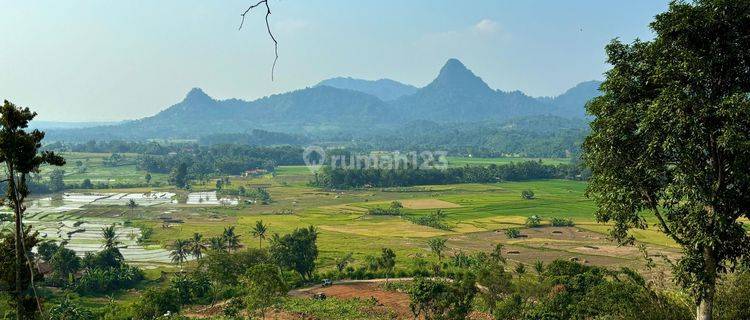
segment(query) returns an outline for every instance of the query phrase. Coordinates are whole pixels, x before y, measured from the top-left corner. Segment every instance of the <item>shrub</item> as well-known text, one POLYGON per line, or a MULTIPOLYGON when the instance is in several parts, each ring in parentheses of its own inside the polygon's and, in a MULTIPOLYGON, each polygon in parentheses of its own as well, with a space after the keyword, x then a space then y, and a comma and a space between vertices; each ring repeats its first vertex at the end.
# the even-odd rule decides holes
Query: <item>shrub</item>
POLYGON ((524 199, 529 200, 534 199, 535 195, 533 191, 526 189, 528 190, 523 190, 521 193, 521 197, 524 199))
POLYGON ((550 219, 551 225, 555 227, 571 227, 575 226, 575 224, 571 219, 567 219, 554 217, 550 219))
POLYGON ((509 228, 505 230, 505 234, 509 239, 518 238, 521 234, 519 229, 517 228, 509 228))
POLYGON ((82 277, 78 281, 76 285, 76 291, 82 294, 93 293, 107 293, 116 290, 132 288, 137 284, 144 279, 144 274, 142 270, 136 267, 127 265, 113 268, 96 268, 86 271, 82 277))
POLYGON ((540 217, 536 215, 531 215, 533 216, 528 217, 525 223, 526 226, 530 228, 534 228, 542 226, 541 225, 541 217, 540 217))
POLYGON ((135 303, 133 308, 134 312, 134 319, 140 320, 153 319, 168 313, 174 313, 179 311, 181 307, 179 293, 172 288, 149 288, 144 292, 139 300, 135 303))

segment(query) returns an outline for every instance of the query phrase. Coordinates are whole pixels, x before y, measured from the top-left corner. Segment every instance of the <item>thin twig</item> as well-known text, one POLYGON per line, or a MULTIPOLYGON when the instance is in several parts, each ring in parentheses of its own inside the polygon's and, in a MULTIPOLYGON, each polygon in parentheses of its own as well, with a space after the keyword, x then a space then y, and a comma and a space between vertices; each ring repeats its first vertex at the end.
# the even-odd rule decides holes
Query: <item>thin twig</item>
POLYGON ((241 15, 241 22, 239 26, 238 30, 241 30, 244 24, 245 16, 253 9, 263 4, 264 4, 267 10, 265 17, 265 21, 268 33, 270 37, 274 44, 274 49, 275 57, 272 65, 271 78, 272 82, 274 80, 274 76, 275 68, 278 58, 278 43, 270 28, 269 17, 271 14, 271 10, 267 0, 261 0, 256 3, 248 7, 241 15))

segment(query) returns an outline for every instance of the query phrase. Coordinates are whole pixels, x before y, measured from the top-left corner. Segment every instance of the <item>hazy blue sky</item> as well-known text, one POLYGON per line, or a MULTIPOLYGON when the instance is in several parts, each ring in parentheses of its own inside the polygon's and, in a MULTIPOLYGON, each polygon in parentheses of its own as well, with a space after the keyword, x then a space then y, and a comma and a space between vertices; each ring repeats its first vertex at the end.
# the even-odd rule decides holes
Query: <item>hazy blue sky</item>
POLYGON ((654 15, 666 9, 667 1, 646 0, 630 1, 548 1, 336 0, 272 0, 272 27, 280 43, 275 82, 269 81, 274 49, 266 34, 262 10, 248 17, 244 30, 238 31, 239 15, 252 0, 214 1, 205 0, 49 1, 0 1, 0 96, 38 111, 40 120, 81 121, 130 119, 151 115, 181 100, 191 87, 201 87, 212 97, 253 99, 312 85, 328 77, 347 76, 369 79, 388 78, 418 86, 428 84, 448 57, 457 57, 495 89, 520 90, 534 96, 558 94, 579 82, 601 78, 606 68, 603 46, 616 36, 629 42, 636 37, 647 39, 652 36, 648 26, 654 15))

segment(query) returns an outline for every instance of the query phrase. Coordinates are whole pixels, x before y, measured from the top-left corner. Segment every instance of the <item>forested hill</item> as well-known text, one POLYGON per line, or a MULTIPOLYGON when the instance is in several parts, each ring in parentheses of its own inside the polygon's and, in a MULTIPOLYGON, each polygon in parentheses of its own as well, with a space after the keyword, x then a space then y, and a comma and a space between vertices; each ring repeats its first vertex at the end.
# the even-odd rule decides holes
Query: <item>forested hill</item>
POLYGON ((557 97, 549 98, 533 98, 519 91, 507 92, 492 89, 458 60, 450 59, 441 69, 436 78, 424 88, 417 88, 390 80, 369 81, 345 78, 328 79, 316 86, 248 101, 235 99, 219 100, 213 98, 198 88, 191 89, 182 101, 150 117, 111 125, 86 128, 49 130, 48 139, 73 141, 125 139, 125 140, 198 138, 212 134, 249 132, 254 129, 299 134, 313 134, 350 133, 365 129, 373 131, 400 127, 415 120, 427 120, 439 123, 463 123, 481 121, 506 121, 521 117, 547 116, 551 115, 569 118, 583 118, 585 102, 598 94, 596 81, 585 82, 557 97))

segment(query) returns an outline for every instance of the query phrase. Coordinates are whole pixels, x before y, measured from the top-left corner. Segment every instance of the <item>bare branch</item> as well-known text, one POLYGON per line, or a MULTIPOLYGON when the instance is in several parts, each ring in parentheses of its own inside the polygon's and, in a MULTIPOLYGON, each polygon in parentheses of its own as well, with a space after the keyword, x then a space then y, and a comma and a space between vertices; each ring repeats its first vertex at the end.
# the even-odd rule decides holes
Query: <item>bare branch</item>
POLYGON ((265 20, 267 31, 270 37, 274 44, 274 50, 275 56, 272 67, 271 76, 272 81, 274 80, 274 76, 275 68, 278 58, 278 43, 270 28, 269 17, 271 14, 271 10, 267 0, 261 0, 256 3, 248 7, 241 15, 241 22, 239 26, 238 30, 241 30, 244 24, 245 16, 253 9, 264 3, 266 10, 265 20))

